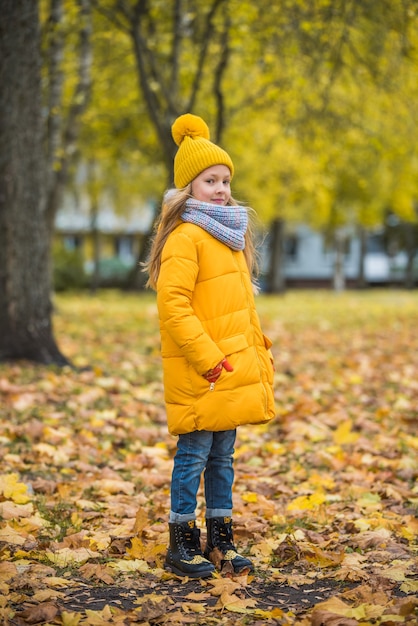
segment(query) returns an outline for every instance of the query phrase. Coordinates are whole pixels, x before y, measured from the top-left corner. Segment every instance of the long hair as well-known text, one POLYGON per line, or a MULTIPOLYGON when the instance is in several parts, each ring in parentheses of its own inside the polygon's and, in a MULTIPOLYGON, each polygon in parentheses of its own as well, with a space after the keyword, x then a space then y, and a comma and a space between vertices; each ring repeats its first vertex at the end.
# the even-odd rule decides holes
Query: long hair
MULTIPOLYGON (((191 183, 182 189, 171 189, 166 192, 164 198, 161 212, 154 226, 154 236, 152 240, 149 256, 147 261, 142 264, 142 271, 147 272, 149 277, 146 283, 146 286, 156 290, 161 264, 161 258, 163 249, 168 237, 178 224, 185 207, 186 200, 192 197, 192 190, 191 183)), ((254 243, 253 224, 255 213, 252 209, 246 207, 247 212, 249 217, 247 230, 245 234, 245 243, 244 254, 250 275, 255 285, 259 270, 257 254, 256 248, 254 243)), ((239 204, 231 197, 227 204, 230 206, 236 206, 239 204)))

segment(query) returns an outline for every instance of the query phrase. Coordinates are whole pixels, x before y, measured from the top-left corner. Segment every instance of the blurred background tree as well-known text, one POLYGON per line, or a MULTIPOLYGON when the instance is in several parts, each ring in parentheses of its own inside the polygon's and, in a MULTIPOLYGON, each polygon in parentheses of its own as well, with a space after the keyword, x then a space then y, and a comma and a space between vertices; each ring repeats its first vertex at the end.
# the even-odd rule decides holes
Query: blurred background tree
POLYGON ((90 88, 91 50, 91 0, 78 0, 74 3, 54 0, 39 6, 37 2, 1 0, 2 18, 0 28, 0 334, 0 360, 24 358, 45 363, 67 364, 67 360, 56 345, 52 325, 51 282, 51 252, 55 216, 70 178, 70 169, 79 136, 80 119, 87 106, 90 88))

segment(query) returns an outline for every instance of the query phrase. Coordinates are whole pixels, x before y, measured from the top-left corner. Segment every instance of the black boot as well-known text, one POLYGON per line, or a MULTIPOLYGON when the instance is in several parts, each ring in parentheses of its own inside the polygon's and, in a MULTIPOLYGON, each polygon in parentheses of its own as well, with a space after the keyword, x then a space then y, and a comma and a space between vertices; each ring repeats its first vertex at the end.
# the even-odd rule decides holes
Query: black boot
POLYGON ((239 573, 247 569, 250 571, 254 570, 252 562, 248 559, 238 554, 234 545, 233 540, 232 521, 230 517, 218 517, 206 519, 207 529, 207 544, 204 552, 204 556, 214 562, 219 570, 229 563, 232 566, 234 573, 239 573))
POLYGON ((187 576, 191 578, 202 578, 211 576, 215 569, 212 563, 205 558, 202 553, 200 543, 200 530, 196 527, 195 520, 179 523, 169 523, 170 543, 167 553, 164 568, 180 576, 187 576))

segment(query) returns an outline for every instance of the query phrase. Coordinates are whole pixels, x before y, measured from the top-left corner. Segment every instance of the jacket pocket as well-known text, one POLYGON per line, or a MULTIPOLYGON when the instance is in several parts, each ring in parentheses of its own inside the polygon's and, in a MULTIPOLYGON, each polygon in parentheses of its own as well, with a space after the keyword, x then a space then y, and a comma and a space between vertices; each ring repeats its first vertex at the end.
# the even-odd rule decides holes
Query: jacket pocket
POLYGON ((242 351, 249 347, 247 339, 244 334, 240 334, 220 340, 217 344, 219 348, 224 354, 226 356, 242 351))

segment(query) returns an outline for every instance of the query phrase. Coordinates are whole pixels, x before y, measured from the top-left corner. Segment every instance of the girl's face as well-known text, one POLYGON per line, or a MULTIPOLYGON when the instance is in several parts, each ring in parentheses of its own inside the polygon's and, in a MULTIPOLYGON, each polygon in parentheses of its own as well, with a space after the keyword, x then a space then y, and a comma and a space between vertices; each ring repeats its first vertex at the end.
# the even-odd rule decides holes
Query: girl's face
POLYGON ((206 169, 197 176, 192 182, 192 196, 199 201, 225 206, 228 202, 231 196, 230 182, 231 178, 231 174, 229 168, 224 165, 215 165, 206 169))

